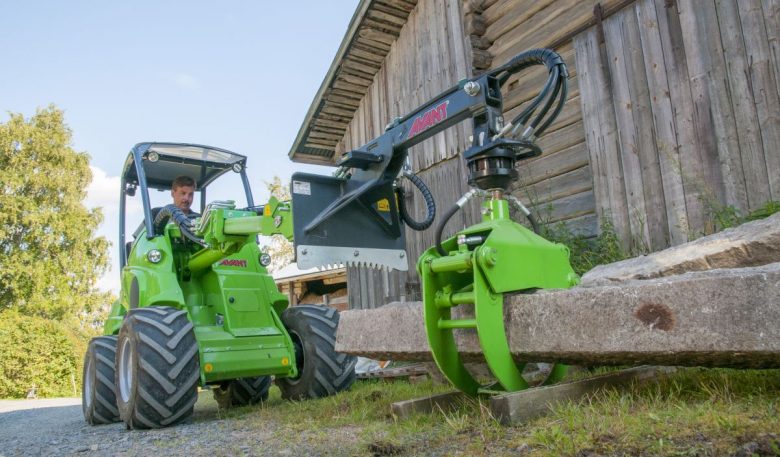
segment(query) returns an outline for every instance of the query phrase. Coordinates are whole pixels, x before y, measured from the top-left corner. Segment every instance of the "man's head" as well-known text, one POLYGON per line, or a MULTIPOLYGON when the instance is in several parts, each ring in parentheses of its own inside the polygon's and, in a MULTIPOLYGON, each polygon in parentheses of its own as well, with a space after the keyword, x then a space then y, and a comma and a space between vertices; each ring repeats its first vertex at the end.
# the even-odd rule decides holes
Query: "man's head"
POLYGON ((196 189, 196 185, 195 180, 187 176, 180 176, 173 180, 171 188, 171 193, 174 205, 184 212, 186 214, 188 214, 194 198, 194 193, 196 189))

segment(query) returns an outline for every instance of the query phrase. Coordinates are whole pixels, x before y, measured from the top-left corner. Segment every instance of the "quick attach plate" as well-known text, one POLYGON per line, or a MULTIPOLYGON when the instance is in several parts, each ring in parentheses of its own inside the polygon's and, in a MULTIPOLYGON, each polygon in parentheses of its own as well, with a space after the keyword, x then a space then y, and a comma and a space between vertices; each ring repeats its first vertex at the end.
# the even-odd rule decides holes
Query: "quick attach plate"
POLYGON ((340 178, 304 173, 295 173, 292 177, 292 195, 294 238, 296 260, 300 268, 308 268, 339 264, 355 264, 375 267, 384 266, 404 271, 409 268, 405 252, 404 228, 399 219, 395 196, 391 182, 383 183, 340 178))

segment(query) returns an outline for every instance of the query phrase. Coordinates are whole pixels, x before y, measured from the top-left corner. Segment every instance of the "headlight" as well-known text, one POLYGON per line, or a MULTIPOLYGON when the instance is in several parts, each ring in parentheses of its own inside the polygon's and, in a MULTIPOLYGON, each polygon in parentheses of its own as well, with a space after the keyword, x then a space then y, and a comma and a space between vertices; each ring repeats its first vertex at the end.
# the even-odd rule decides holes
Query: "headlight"
POLYGON ((157 162, 159 159, 159 155, 158 153, 154 151, 150 151, 147 155, 146 158, 151 162, 157 162))
POLYGON ((153 249, 147 252, 147 260, 152 263, 155 264, 159 263, 162 259, 162 252, 156 249, 153 249))
POLYGON ((260 264, 264 267, 268 267, 266 266, 270 265, 271 261, 272 260, 270 255, 266 253, 261 253, 259 257, 259 260, 260 264))

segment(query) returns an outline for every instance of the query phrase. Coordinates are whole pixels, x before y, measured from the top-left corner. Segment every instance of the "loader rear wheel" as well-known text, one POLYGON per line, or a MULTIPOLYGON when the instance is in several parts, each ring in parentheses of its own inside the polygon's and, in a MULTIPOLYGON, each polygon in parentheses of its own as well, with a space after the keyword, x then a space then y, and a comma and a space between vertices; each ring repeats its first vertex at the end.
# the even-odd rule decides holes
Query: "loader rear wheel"
POLYGON ((159 428, 175 424, 189 417, 197 400, 197 388, 200 376, 198 349, 192 325, 185 311, 169 307, 147 307, 130 310, 120 330, 117 343, 116 375, 117 401, 120 416, 129 429, 159 428))
POLYGON ((269 391, 272 381, 271 376, 260 376, 235 379, 212 389, 214 397, 221 409, 224 408, 251 405, 266 401, 269 395, 269 391))
POLYGON ((281 320, 289 332, 295 346, 297 367, 299 372, 297 378, 277 378, 276 382, 282 393, 282 398, 295 400, 324 397, 345 390, 351 386, 355 379, 354 369, 357 357, 335 352, 335 337, 339 319, 338 311, 334 308, 316 305, 301 305, 289 308, 282 313, 281 320))
POLYGON ((100 336, 92 339, 89 344, 85 356, 83 373, 82 408, 86 422, 92 425, 107 424, 119 421, 119 414, 116 401, 115 376, 115 358, 117 342, 117 336, 100 336))

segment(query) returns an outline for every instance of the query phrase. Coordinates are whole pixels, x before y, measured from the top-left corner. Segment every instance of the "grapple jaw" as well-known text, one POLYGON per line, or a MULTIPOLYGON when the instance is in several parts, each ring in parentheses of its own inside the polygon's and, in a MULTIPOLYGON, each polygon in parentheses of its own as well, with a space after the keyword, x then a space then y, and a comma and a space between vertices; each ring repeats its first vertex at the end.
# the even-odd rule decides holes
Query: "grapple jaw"
POLYGON ((390 268, 406 271, 408 266, 405 250, 404 227, 400 219, 392 180, 376 179, 349 179, 296 172, 292 177, 291 193, 292 199, 295 255, 299 268, 309 268, 340 264, 390 268))

